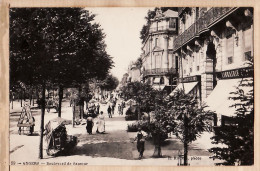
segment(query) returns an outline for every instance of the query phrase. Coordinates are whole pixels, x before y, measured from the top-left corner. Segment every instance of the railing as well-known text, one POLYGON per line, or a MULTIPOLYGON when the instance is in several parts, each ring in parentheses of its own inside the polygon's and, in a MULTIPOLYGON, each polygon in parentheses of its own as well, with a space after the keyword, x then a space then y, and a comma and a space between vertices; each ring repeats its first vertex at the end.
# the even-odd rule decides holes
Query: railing
POLYGON ((216 21, 235 8, 231 7, 214 7, 210 9, 193 24, 180 35, 177 37, 173 43, 173 47, 174 51, 181 47, 182 45, 186 43, 193 38, 206 30, 208 30, 211 25, 216 21))
POLYGON ((176 69, 174 68, 158 68, 154 69, 148 69, 144 71, 143 70, 143 75, 144 77, 150 75, 159 75, 172 74, 176 74, 176 69))

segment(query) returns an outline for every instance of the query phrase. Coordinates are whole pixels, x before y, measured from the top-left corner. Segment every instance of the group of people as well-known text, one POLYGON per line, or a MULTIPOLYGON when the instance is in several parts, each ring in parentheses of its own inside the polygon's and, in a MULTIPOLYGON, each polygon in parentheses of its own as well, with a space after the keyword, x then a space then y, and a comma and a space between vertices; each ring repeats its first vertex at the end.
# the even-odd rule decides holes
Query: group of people
MULTIPOLYGON (((97 128, 96 133, 105 133, 105 119, 103 113, 103 111, 101 111, 99 116, 98 117, 98 121, 95 123, 98 125, 97 128)), ((87 121, 87 125, 86 127, 87 131, 90 135, 92 134, 92 130, 94 126, 94 120, 91 114, 89 114, 86 120, 87 121)))

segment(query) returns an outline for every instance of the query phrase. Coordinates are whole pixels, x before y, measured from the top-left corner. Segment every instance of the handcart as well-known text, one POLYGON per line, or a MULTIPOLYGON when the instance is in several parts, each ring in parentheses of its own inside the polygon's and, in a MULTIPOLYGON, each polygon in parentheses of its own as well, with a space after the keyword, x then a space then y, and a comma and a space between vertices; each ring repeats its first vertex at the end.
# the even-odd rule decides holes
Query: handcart
POLYGON ((31 110, 29 105, 24 105, 24 106, 21 113, 20 117, 18 121, 17 128, 18 126, 18 132, 20 136, 23 131, 23 133, 26 132, 32 134, 33 134, 34 131, 35 121, 34 117, 32 115, 31 110))
POLYGON ((71 124, 71 121, 70 120, 66 120, 59 117, 49 121, 45 126, 45 130, 44 134, 46 145, 46 151, 48 155, 55 156, 59 155, 59 154, 68 152, 76 146, 78 141, 76 136, 68 135, 66 129, 65 125, 70 124, 71 124))

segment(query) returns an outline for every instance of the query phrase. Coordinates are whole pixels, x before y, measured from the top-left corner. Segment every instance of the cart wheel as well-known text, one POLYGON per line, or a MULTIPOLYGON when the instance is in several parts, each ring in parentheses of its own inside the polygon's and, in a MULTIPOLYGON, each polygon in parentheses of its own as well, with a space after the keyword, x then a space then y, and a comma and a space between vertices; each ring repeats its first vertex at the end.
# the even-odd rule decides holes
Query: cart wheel
POLYGON ((19 135, 21 135, 21 127, 19 127, 18 132, 19 135))

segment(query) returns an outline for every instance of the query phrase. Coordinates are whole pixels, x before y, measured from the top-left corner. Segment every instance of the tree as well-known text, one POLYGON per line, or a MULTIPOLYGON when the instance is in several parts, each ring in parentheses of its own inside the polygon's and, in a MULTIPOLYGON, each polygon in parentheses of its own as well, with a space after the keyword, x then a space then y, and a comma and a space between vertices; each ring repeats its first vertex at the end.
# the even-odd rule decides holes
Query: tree
POLYGON ((64 86, 80 86, 91 78, 95 78, 104 79, 112 65, 112 59, 105 51, 104 35, 98 24, 93 23, 94 15, 90 15, 89 11, 79 8, 12 8, 10 11, 10 87, 12 87, 20 82, 36 87, 40 87, 42 93, 40 102, 42 111, 41 120, 41 129, 40 150, 39 157, 42 158, 42 148, 44 124, 45 98, 45 92, 46 84, 52 83, 60 88, 59 99, 60 103, 59 116, 61 116, 61 104, 64 86))
MULTIPOLYGON (((220 127, 215 128, 215 135, 211 138, 213 141, 212 143, 216 144, 220 143, 225 144, 225 147, 214 147, 208 150, 214 154, 211 158, 216 159, 225 160, 221 163, 217 163, 217 165, 254 165, 254 104, 253 77, 249 77, 247 78, 243 78, 238 86, 235 91, 230 93, 231 95, 230 99, 234 100, 234 105, 229 107, 236 107, 236 116, 232 117, 233 122, 228 125, 223 125, 220 127)), ((250 67, 250 74, 253 75, 253 62, 251 62, 250 67)))
POLYGON ((184 165, 188 165, 188 144, 194 141, 205 131, 211 131, 214 112, 205 110, 205 105, 200 106, 197 100, 194 96, 190 94, 185 94, 184 90, 178 90, 174 95, 170 97, 167 105, 168 111, 164 114, 166 114, 165 120, 159 121, 163 123, 167 123, 165 126, 168 131, 172 131, 178 139, 180 139, 184 146, 184 165))
POLYGON ((107 77, 100 83, 99 84, 100 88, 103 90, 111 91, 117 88, 118 84, 119 84, 119 80, 117 78, 110 74, 111 75, 107 75, 107 77))

